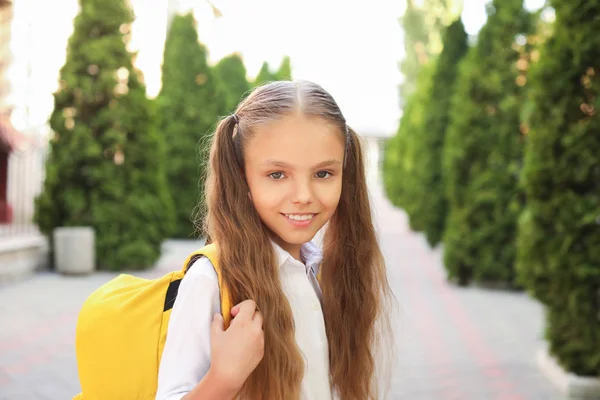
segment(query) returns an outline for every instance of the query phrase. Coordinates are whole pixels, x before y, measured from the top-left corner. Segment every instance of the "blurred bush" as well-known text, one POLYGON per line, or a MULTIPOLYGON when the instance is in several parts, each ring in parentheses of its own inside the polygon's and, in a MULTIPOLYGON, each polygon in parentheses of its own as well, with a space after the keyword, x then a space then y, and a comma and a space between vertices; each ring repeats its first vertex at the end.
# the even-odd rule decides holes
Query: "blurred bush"
POLYGON ((445 188, 443 184, 442 152, 449 123, 450 100, 453 93, 459 64, 468 50, 467 37, 462 22, 459 18, 449 26, 443 35, 443 49, 436 64, 431 86, 430 98, 427 104, 427 110, 425 115, 424 128, 418 139, 422 148, 421 154, 415 167, 415 174, 418 178, 417 187, 421 193, 413 207, 415 211, 415 217, 422 221, 420 224, 430 245, 435 247, 441 240, 444 232, 447 209, 447 204, 445 188))
POLYGON ((480 281, 498 281, 514 283, 514 271, 516 222, 522 207, 518 184, 522 158, 523 138, 520 128, 520 112, 524 102, 526 70, 519 68, 519 61, 527 58, 527 45, 526 36, 531 28, 531 16, 523 9, 523 0, 494 0, 487 6, 488 20, 479 33, 476 45, 470 49, 469 53, 461 65, 450 113, 450 124, 444 150, 444 168, 449 205, 449 212, 444 239, 444 263, 451 278, 457 278, 461 284, 466 284, 473 278, 480 281))
POLYGON ((129 39, 133 15, 123 0, 86 0, 80 2, 81 7, 69 42, 66 62, 60 72, 60 87, 54 95, 55 106, 49 122, 54 133, 50 143, 50 152, 46 165, 46 176, 43 191, 36 201, 36 221, 43 232, 51 237, 52 229, 61 226, 92 226, 96 232, 96 252, 100 268, 116 269, 127 268, 144 268, 153 264, 159 256, 161 243, 172 231, 173 208, 166 183, 164 141, 157 131, 152 106, 148 100, 140 74, 132 65, 132 55, 125 49, 129 39))
POLYGON ((392 203, 404 209, 408 213, 410 225, 413 230, 424 231, 430 244, 435 246, 440 240, 445 218, 444 201, 445 195, 441 180, 441 149, 447 124, 448 104, 451 95, 457 63, 467 49, 466 36, 461 22, 457 20, 459 11, 452 0, 426 0, 421 6, 409 0, 401 20, 404 30, 404 45, 406 54, 400 67, 404 77, 400 90, 403 112, 398 133, 387 142, 383 161, 383 178, 385 191, 392 203))
POLYGON ((283 59, 278 70, 274 72, 272 72, 268 62, 263 62, 260 70, 254 81, 253 86, 255 87, 265 83, 273 81, 286 80, 292 80, 291 66, 291 62, 290 58, 286 56, 283 59))
POLYGON ((600 377, 600 119, 598 112, 600 105, 600 19, 600 1, 577 1, 553 0, 549 3, 555 10, 556 19, 551 29, 551 35, 541 47, 538 63, 532 67, 530 82, 531 113, 527 121, 528 135, 523 171, 523 181, 527 204, 519 222, 517 267, 520 279, 529 291, 547 306, 547 325, 546 336, 550 344, 550 350, 568 370, 581 375, 600 377))
POLYGON ((203 178, 205 174, 207 149, 213 128, 219 116, 226 113, 229 99, 225 90, 220 87, 214 72, 207 63, 207 49, 200 43, 193 13, 183 15, 176 15, 171 23, 165 45, 162 73, 162 88, 156 100, 159 111, 159 127, 167 145, 167 173, 169 189, 172 194, 176 211, 176 228, 173 236, 179 238, 193 238, 196 228, 192 218, 198 205, 203 206, 204 188, 203 178))
POLYGON ((222 58, 214 68, 215 73, 224 92, 226 97, 226 113, 233 113, 242 99, 243 99, 250 89, 250 85, 246 77, 246 69, 240 55, 236 54, 233 54, 222 58))
POLYGON ((403 107, 412 94, 416 91, 417 81, 421 68, 437 56, 442 51, 442 35, 447 26, 459 17, 462 7, 463 0, 423 0, 419 1, 407 0, 405 12, 399 20, 403 28, 404 50, 405 55, 400 65, 400 69, 404 79, 399 88, 401 103, 403 107))
POLYGON ((399 129, 396 135, 387 142, 384 158, 383 169, 383 178, 386 194, 393 204, 403 208, 408 215, 411 229, 418 231, 423 230, 424 226, 419 214, 419 202, 422 198, 425 189, 421 184, 418 174, 418 168, 423 151, 421 139, 424 129, 432 75, 435 69, 435 65, 432 61, 421 68, 417 80, 415 92, 409 98, 405 105, 399 129))

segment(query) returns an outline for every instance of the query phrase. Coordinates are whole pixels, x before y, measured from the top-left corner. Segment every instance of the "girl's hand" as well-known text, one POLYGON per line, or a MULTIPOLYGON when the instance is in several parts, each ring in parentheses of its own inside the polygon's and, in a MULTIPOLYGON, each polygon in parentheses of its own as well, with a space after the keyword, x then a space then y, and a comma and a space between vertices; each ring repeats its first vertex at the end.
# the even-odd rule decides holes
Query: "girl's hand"
POLYGON ((234 318, 227 330, 223 330, 223 319, 220 313, 215 315, 211 327, 211 366, 209 372, 225 385, 235 390, 239 390, 248 377, 262 359, 264 354, 264 333, 262 329, 263 319, 261 314, 256 308, 256 303, 251 300, 245 300, 232 308, 231 314, 234 318))

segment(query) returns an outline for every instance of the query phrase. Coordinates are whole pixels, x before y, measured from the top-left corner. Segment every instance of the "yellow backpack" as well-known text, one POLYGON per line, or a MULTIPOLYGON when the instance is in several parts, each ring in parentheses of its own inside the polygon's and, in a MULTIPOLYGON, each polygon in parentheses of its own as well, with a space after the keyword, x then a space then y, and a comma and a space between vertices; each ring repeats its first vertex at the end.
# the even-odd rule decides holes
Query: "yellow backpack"
POLYGON ((169 319, 180 283, 190 265, 197 259, 203 256, 208 257, 217 273, 221 296, 221 308, 224 318, 225 328, 229 325, 231 304, 229 291, 222 284, 222 278, 218 260, 218 250, 215 244, 210 244, 195 252, 188 257, 182 270, 171 272, 155 280, 145 279, 126 274, 122 274, 103 285, 89 296, 82 307, 78 318, 76 330, 76 353, 79 377, 82 390, 73 400, 154 400, 157 391, 158 369, 166 338, 169 319))

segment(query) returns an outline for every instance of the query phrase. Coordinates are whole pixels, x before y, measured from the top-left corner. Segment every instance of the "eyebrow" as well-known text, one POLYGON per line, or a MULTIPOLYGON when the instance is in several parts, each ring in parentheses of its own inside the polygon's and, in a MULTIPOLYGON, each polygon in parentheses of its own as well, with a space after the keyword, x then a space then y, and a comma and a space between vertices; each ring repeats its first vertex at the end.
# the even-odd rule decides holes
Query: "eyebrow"
MULTIPOLYGON (((282 161, 276 160, 267 160, 261 165, 266 166, 273 166, 283 168, 292 168, 292 165, 282 161)), ((321 162, 314 166, 314 168, 321 168, 333 166, 342 165, 342 162, 338 160, 329 160, 321 162)))

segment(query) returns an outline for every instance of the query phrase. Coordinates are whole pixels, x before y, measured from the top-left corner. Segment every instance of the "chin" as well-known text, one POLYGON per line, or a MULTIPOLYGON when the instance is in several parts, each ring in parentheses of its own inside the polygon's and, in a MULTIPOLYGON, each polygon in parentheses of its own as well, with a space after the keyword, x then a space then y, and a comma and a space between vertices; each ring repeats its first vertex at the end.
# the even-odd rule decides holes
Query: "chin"
POLYGON ((288 232, 280 234, 276 233, 281 240, 289 244, 300 245, 308 242, 312 240, 316 233, 311 231, 310 232, 300 232, 290 233, 288 232))
POLYGON ((315 225, 305 228, 293 228, 286 226, 277 226, 278 229, 271 231, 284 242, 289 244, 296 245, 301 245, 310 241, 314 238, 319 230, 323 225, 319 223, 315 225))

